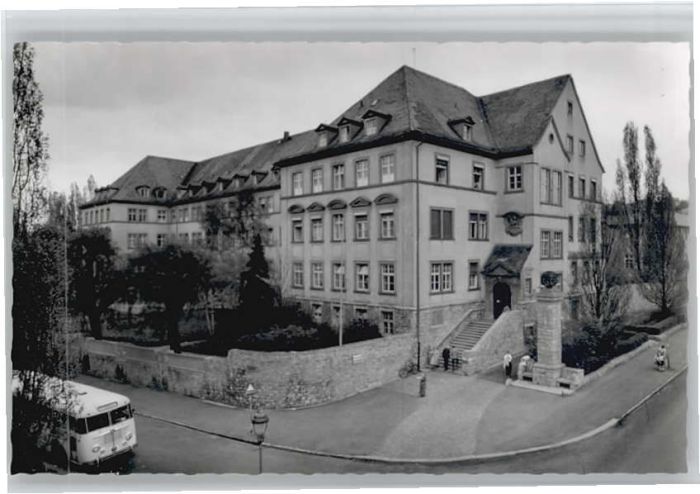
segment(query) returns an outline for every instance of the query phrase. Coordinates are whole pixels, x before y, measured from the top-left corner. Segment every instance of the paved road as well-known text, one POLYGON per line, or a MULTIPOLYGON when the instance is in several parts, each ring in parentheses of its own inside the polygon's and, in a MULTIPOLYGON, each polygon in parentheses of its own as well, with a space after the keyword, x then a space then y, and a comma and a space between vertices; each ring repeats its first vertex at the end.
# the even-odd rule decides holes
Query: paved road
MULTIPOLYGON (((264 448, 263 454, 264 471, 279 473, 415 472, 436 473, 585 473, 602 472, 647 473, 652 472, 675 473, 685 472, 686 415, 685 378, 683 374, 631 417, 623 425, 584 442, 559 451, 523 456, 506 461, 477 464, 461 464, 421 465, 409 464, 387 465, 319 457, 264 448)), ((135 458, 133 473, 257 473, 258 466, 257 447, 186 429, 151 419, 138 417, 139 447, 135 458)))

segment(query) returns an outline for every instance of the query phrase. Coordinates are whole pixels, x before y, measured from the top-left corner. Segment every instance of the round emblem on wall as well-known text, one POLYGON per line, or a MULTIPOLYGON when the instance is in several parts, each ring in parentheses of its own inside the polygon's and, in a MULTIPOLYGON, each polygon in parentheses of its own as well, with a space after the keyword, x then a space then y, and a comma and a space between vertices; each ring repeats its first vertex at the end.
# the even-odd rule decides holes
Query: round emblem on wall
POLYGON ((512 236, 519 236, 522 232, 522 217, 519 213, 515 212, 509 212, 504 215, 505 229, 506 233, 512 236))
POLYGON ((559 279, 559 275, 555 272, 547 271, 541 274, 541 284, 546 287, 550 289, 557 285, 559 279))

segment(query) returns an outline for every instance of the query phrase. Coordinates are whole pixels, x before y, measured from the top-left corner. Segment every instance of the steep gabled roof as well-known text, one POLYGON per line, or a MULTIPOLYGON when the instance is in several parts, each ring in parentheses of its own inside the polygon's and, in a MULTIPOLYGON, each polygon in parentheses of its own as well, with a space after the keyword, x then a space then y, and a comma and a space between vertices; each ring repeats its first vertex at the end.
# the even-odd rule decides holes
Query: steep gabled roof
POLYGON ((376 112, 385 116, 377 133, 369 136, 359 128, 349 143, 341 143, 333 136, 324 148, 319 145, 317 130, 322 130, 323 126, 284 138, 238 150, 195 163, 186 161, 148 156, 133 167, 92 203, 108 200, 127 200, 137 202, 154 202, 137 194, 137 185, 162 186, 168 190, 167 198, 172 198, 177 185, 199 185, 206 181, 212 183, 222 178, 230 179, 237 174, 248 177, 254 170, 267 174, 255 188, 278 187, 279 179, 270 172, 274 167, 342 154, 356 148, 369 147, 403 139, 421 139, 495 158, 528 153, 542 135, 551 116, 552 109, 571 76, 566 75, 479 97, 460 87, 409 67, 402 66, 330 123, 334 131, 341 121, 354 120, 362 125, 363 117, 376 112), (474 121, 471 139, 467 142, 458 135, 455 123, 469 118, 474 121))
POLYGON ((532 147, 543 133, 553 109, 567 83, 571 78, 568 74, 480 97, 483 110, 495 144, 501 152, 509 152, 532 147))
POLYGON ((194 165, 194 162, 149 155, 145 157, 114 182, 108 188, 98 189, 91 204, 99 203, 107 201, 122 201, 147 203, 155 201, 153 197, 142 197, 137 191, 137 187, 146 185, 152 189, 160 187, 166 189, 166 199, 174 194, 176 189, 184 180, 194 165))

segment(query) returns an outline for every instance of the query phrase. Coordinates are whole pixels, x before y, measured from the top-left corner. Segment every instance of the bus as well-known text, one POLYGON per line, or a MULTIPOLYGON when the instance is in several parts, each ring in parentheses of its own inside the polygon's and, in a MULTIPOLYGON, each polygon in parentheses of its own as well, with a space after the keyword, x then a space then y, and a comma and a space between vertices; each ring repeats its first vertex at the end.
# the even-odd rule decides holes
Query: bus
MULTIPOLYGON (((131 457, 137 445, 137 438, 133 410, 129 398, 123 395, 73 381, 65 381, 57 378, 44 376, 40 381, 41 402, 50 409, 67 417, 67 427, 61 427, 51 432, 52 440, 49 446, 52 462, 62 467, 71 465, 87 467, 97 467, 108 461, 131 457)), ((13 378, 13 394, 21 393, 21 382, 16 372, 13 378)))

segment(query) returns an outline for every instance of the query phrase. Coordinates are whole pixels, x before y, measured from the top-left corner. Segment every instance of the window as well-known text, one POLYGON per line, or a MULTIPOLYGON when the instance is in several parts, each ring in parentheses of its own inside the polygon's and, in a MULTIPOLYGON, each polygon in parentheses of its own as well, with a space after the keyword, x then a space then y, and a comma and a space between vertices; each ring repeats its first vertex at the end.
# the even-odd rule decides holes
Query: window
POLYGON ((395 229, 394 212, 384 212, 380 214, 380 239, 395 239, 395 229))
POLYGON ((542 230, 541 233, 541 243, 540 250, 541 258, 544 259, 550 258, 550 231, 542 230))
POLYGON ((529 277, 525 279, 525 291, 526 295, 531 295, 532 293, 532 278, 529 278, 529 277))
POLYGON ((384 334, 393 334, 395 330, 394 315, 394 311, 381 311, 382 323, 383 330, 384 334))
POLYGON ((200 221, 202 220, 204 211, 202 205, 197 205, 199 206, 192 206, 192 220, 195 221, 200 221))
POLYGON ((335 262, 337 263, 333 263, 332 270, 332 289, 336 291, 344 291, 346 283, 345 280, 345 266, 343 263, 339 263, 335 262))
POLYGON ((128 233, 127 238, 127 249, 137 249, 144 246, 147 240, 147 233, 128 233))
POLYGON ((430 236, 431 239, 449 240, 453 240, 453 214, 452 210, 434 208, 430 210, 431 225, 430 236))
POLYGON ((326 132, 323 132, 319 134, 319 139, 318 143, 319 147, 326 147, 328 143, 328 136, 326 132))
POLYGON ((472 188, 479 190, 484 190, 484 167, 482 164, 478 164, 474 163, 472 169, 472 188))
POLYGON ((476 261, 470 261, 469 264, 468 287, 469 290, 479 290, 479 263, 476 261))
POLYGON ((540 176, 541 203, 557 205, 561 205, 561 199, 562 173, 559 171, 546 169, 541 167, 540 176))
POLYGON ((592 216, 589 220, 589 240, 591 244, 595 245, 597 240, 597 225, 596 218, 592 216))
POLYGON ((311 171, 312 183, 312 193, 319 193, 323 191, 323 180, 322 169, 315 169, 311 171))
POLYGON ((186 244, 189 243, 189 233, 180 233, 179 236, 179 238, 181 242, 186 244))
POLYGON ((488 240, 488 213, 469 212, 469 240, 488 240))
POLYGON ((567 134, 566 139, 566 150, 569 154, 573 154, 574 150, 574 140, 573 136, 567 134))
POLYGON ((188 218, 189 208, 185 207, 186 208, 180 208, 179 211, 179 221, 182 222, 187 222, 188 218))
POLYGON ((435 182, 439 184, 448 184, 449 161, 444 158, 436 158, 435 167, 435 182))
POLYGON ((584 199, 586 198, 586 179, 584 178, 579 178, 579 198, 584 199))
POLYGON ((578 241, 581 242, 585 242, 585 217, 581 216, 579 217, 578 234, 578 241))
POLYGON ((578 283, 578 262, 574 260, 570 262, 570 264, 571 282, 572 286, 576 286, 578 283))
POLYGON ((149 191, 150 191, 149 187, 139 187, 138 190, 139 197, 140 196, 145 198, 149 196, 149 191))
POLYGON ((355 163, 355 187, 363 187, 369 185, 369 164, 368 160, 360 160, 355 163))
POLYGON ((167 222, 167 210, 163 209, 159 209, 157 212, 157 221, 163 223, 167 222))
POLYGON ((323 264, 319 262, 312 262, 311 265, 311 289, 323 289, 323 264))
POLYGON ((159 233, 158 235, 157 233, 156 244, 158 247, 162 247, 166 244, 167 240, 167 234, 165 234, 159 233))
POLYGON ((582 157, 584 157, 586 152, 586 144, 585 140, 579 140, 579 155, 582 157))
POLYGON ((381 263, 380 266, 380 293, 391 294, 395 293, 395 268, 394 264, 388 263, 381 263))
POLYGON ((541 233, 540 255, 541 259, 561 259, 563 254, 563 232, 559 231, 542 230, 541 233))
POLYGON ((332 318, 331 322, 333 326, 337 327, 340 325, 341 315, 341 306, 339 305, 332 305, 331 308, 331 318, 332 318))
POLYGON ((299 262, 293 263, 292 272, 293 276, 292 277, 292 283, 293 287, 298 288, 303 288, 303 263, 299 262))
POLYGON ((322 321, 322 316, 323 312, 322 308, 322 304, 314 303, 311 305, 312 311, 312 318, 315 323, 320 324, 322 321))
POLYGON ((311 242, 323 242, 323 223, 322 218, 311 218, 311 242))
POLYGON ((369 231, 368 226, 368 218, 367 214, 356 214, 355 217, 355 240, 368 240, 368 235, 369 231))
POLYGON ((355 291, 362 292, 369 292, 369 265, 366 263, 356 263, 355 268, 355 291))
POLYGON ((202 245, 203 243, 203 233, 201 232, 193 232, 192 235, 192 244, 195 245, 202 245))
POLYGON ((590 199, 594 201, 598 200, 597 199, 597 185, 596 181, 592 180, 591 179, 590 186, 590 199))
POLYGON ((336 242, 345 241, 345 231, 344 214, 334 214, 332 217, 332 241, 336 242))
POLYGON ((155 190, 154 188, 154 193, 155 197, 159 199, 163 199, 165 196, 165 189, 163 188, 156 188, 155 190))
POLYGON ((507 168, 507 191, 518 191, 522 190, 522 166, 518 165, 519 166, 512 166, 507 168))
MULTIPOLYGON (((137 212, 136 208, 128 208, 128 221, 131 222, 136 222, 137 220, 137 212)), ((91 212, 91 217, 92 215, 92 210, 91 212)), ((91 219, 91 224, 92 222, 92 217, 91 219)))
POLYGON ((107 413, 102 414, 93 416, 87 418, 87 426, 89 431, 93 431, 104 428, 109 426, 109 417, 107 413))
POLYGON ((466 141, 471 141, 473 136, 473 126, 465 124, 462 127, 462 139, 466 141))
POLYGON ((574 217, 572 216, 568 216, 568 241, 573 242, 574 240, 574 217))
POLYGON ((302 219, 293 219, 292 222, 292 243, 303 243, 303 223, 302 219))
POLYGON ((388 155, 380 156, 381 182, 384 183, 393 182, 395 179, 395 158, 393 154, 388 155))
POLYGON ((354 316, 356 319, 363 320, 367 320, 367 309, 364 307, 355 307, 354 312, 354 316))
POLYGON ((626 269, 634 269, 634 257, 631 253, 626 253, 624 257, 624 264, 626 269))
POLYGON ((344 177, 345 179, 344 170, 344 164, 341 164, 333 166, 333 190, 342 190, 345 186, 344 177))
POLYGON ((102 223, 104 222, 104 209, 100 209, 99 212, 99 222, 102 223))
POLYGON ((450 262, 440 262, 438 263, 431 263, 430 289, 431 293, 438 293, 451 292, 453 288, 453 264, 450 262))
POLYGON ((568 116, 572 116, 573 114, 573 104, 571 101, 567 101, 567 114, 568 116))
POLYGON ((303 177, 301 172, 297 172, 292 174, 292 196, 303 195, 303 177))
POLYGON ((341 143, 345 143, 349 141, 350 137, 350 130, 349 126, 346 125, 339 128, 339 142, 341 143))
POLYGON ((377 132, 377 119, 375 118, 370 118, 366 120, 365 121, 365 132, 367 136, 372 136, 376 134, 377 132))
POLYGON ((552 234, 552 250, 551 248, 552 257, 557 259, 561 259, 563 250, 562 245, 563 235, 561 231, 553 231, 552 234))
POLYGON ((147 218, 147 209, 138 209, 138 222, 146 222, 147 218))
POLYGON ((574 178, 572 175, 568 175, 568 197, 570 198, 574 198, 575 196, 575 185, 574 178))

